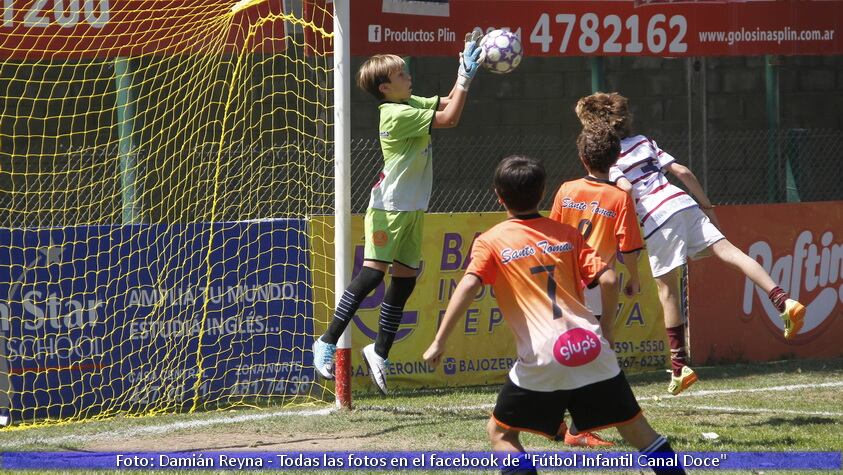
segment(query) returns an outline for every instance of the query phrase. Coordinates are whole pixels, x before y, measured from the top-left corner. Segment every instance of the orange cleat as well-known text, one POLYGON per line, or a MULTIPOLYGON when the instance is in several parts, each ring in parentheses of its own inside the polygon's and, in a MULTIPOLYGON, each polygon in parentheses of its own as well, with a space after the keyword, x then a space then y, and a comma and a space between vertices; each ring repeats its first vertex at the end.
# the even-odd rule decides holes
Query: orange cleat
POLYGON ((565 432, 564 442, 566 445, 578 447, 607 447, 614 446, 614 443, 603 439, 595 432, 581 432, 575 435, 571 434, 569 430, 565 432))
POLYGON ((790 339, 797 335, 804 325, 804 317, 807 309, 799 302, 791 299, 787 299, 785 305, 785 311, 780 316, 784 323, 784 335, 785 339, 790 339))
POLYGON ((668 391, 673 395, 677 395, 695 383, 698 379, 694 370, 687 366, 684 365, 679 376, 673 376, 671 373, 671 383, 669 384, 668 391))

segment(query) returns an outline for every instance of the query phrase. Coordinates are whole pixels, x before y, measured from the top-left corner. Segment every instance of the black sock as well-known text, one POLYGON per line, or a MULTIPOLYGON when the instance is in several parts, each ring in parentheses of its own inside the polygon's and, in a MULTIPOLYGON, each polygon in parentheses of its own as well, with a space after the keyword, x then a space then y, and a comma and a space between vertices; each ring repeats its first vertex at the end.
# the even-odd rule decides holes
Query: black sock
POLYGON ((675 453, 665 437, 659 436, 656 440, 647 447, 639 451, 650 459, 654 461, 654 466, 649 467, 654 471, 656 475, 685 475, 685 472, 677 458, 675 453))
POLYGON ((387 357, 395 338, 395 335, 400 325, 403 314, 403 310, 407 300, 413 292, 416 282, 416 277, 393 277, 382 303, 380 312, 379 329, 375 344, 375 352, 383 358, 387 357))
POLYGON ((384 276, 383 272, 367 267, 363 267, 356 277, 351 282, 343 294, 340 301, 337 306, 332 320, 327 331, 320 339, 324 342, 335 345, 361 304, 368 294, 378 286, 382 281, 384 276))

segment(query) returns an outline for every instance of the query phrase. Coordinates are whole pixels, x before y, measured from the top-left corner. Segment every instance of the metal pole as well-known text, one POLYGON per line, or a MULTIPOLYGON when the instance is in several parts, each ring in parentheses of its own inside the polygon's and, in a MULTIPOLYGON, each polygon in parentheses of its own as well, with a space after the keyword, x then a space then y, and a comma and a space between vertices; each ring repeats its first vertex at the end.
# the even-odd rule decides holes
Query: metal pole
POLYGON ((767 146, 767 168, 766 172, 767 182, 767 194, 768 202, 775 202, 779 201, 778 190, 778 137, 779 125, 779 94, 778 71, 778 58, 774 55, 767 55, 765 63, 766 95, 767 129, 768 129, 767 146))
POLYGON ((136 178, 135 174, 137 165, 133 136, 134 130, 135 104, 132 96, 133 72, 130 58, 119 57, 114 60, 118 130, 118 147, 122 202, 122 223, 128 224, 137 222, 140 214, 140 208, 137 202, 136 189, 136 178))
MULTIPOLYGON (((350 0, 334 0, 334 36, 333 40, 334 56, 334 107, 335 213, 335 280, 334 285, 336 306, 350 281, 351 267, 350 229, 351 225, 350 121, 350 65, 351 61, 350 48, 350 0)), ((336 405, 342 408, 351 408, 351 331, 348 327, 337 342, 336 365, 336 405)))
POLYGON ((605 88, 604 58, 599 56, 593 56, 589 58, 591 74, 591 88, 592 92, 597 92, 606 90, 605 88))
POLYGON ((708 193, 708 179, 708 159, 707 150, 708 146, 707 123, 707 86, 706 82, 707 70, 706 57, 701 57, 701 82, 700 86, 701 94, 701 127, 702 143, 701 149, 703 173, 702 175, 703 179, 702 185, 705 192, 708 193))
POLYGON ((802 201, 799 191, 799 182, 802 181, 802 174, 804 170, 801 157, 807 137, 805 129, 790 129, 786 131, 785 148, 785 190, 785 197, 787 202, 798 202, 802 201))
POLYGON ((692 126, 693 122, 693 96, 692 92, 693 78, 693 66, 694 60, 691 56, 686 59, 686 79, 687 101, 687 138, 688 142, 687 153, 688 167, 693 171, 693 130, 692 126))

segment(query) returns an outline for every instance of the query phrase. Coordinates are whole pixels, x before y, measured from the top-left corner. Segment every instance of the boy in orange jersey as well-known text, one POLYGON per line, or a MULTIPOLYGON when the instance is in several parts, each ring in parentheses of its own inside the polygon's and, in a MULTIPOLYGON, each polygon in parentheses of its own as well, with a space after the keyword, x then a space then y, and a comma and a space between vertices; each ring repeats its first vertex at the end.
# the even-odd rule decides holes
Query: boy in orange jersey
MULTIPOLYGON (((583 178, 563 183, 556 194, 550 215, 551 219, 576 227, 590 246, 596 249, 601 258, 609 265, 613 265, 618 251, 623 254, 630 276, 624 290, 627 295, 637 294, 641 286, 637 270, 638 253, 644 246, 631 197, 609 180, 609 170, 616 160, 620 149, 620 142, 616 135, 607 127, 594 126, 583 130, 577 140, 578 154, 589 175, 583 178)), ((586 306, 599 318, 603 314, 599 294, 592 289, 585 289, 586 306)), ((603 327, 604 335, 613 329, 603 327)))
MULTIPOLYGON (((640 287, 638 272, 638 253, 644 246, 638 225, 634 206, 630 196, 609 180, 609 169, 616 162, 620 147, 620 141, 609 127, 596 126, 582 131, 577 140, 578 155, 589 174, 583 178, 563 183, 556 194, 549 218, 576 227, 582 234, 587 244, 595 249, 603 261, 613 268, 618 251, 624 255, 624 261, 629 271, 629 278, 624 287, 626 295, 638 294, 640 287)), ((610 446, 614 444, 602 439, 595 433, 578 432, 573 425, 565 435, 565 444, 577 446, 610 446)), ((584 290, 586 305, 599 321, 603 312, 599 287, 584 290)), ((602 330, 609 343, 614 343, 613 327, 603 325, 602 330)), ((608 314, 612 309, 604 309, 608 314)), ((613 322, 613 318, 605 321, 613 322)))
POLYGON ((518 464, 502 468, 502 474, 536 474, 535 465, 519 441, 520 431, 534 432, 555 440, 565 433, 564 412, 569 411, 576 426, 585 431, 616 425, 624 439, 650 457, 659 459, 652 464, 656 474, 684 474, 684 470, 674 465, 673 451, 666 439, 655 432, 645 419, 609 343, 603 336, 601 325, 611 325, 614 315, 608 312, 600 323, 583 303, 582 282, 601 287, 603 308, 616 308, 618 294, 617 275, 585 241, 577 228, 541 216, 536 210, 545 190, 545 172, 541 162, 527 157, 513 156, 504 159, 495 170, 494 189, 510 218, 478 236, 473 245, 470 264, 451 298, 437 335, 422 357, 430 364, 437 367, 445 352, 447 339, 483 284, 493 285, 499 306, 515 338, 518 358, 499 394, 487 431, 494 451, 514 453, 518 464))

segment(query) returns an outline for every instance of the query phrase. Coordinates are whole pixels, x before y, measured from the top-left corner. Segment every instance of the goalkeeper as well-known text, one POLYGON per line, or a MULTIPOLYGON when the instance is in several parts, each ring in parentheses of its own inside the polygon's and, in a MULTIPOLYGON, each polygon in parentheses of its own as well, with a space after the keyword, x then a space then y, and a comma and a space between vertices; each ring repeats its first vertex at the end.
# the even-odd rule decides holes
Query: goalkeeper
POLYGON ((357 74, 357 85, 379 100, 379 136, 384 159, 384 166, 371 192, 370 202, 364 219, 365 243, 363 267, 344 292, 326 332, 313 343, 314 364, 318 374, 327 379, 334 379, 334 357, 337 342, 364 298, 382 282, 388 266, 392 265, 392 277, 380 309, 378 334, 375 342, 364 347, 362 354, 373 381, 382 394, 387 394, 386 374, 388 362, 387 357, 402 319, 403 309, 415 286, 420 262, 424 215, 430 199, 432 186, 431 128, 454 128, 459 122, 470 84, 479 67, 479 31, 467 34, 455 85, 447 97, 419 97, 412 94, 412 78, 405 69, 405 62, 398 56, 389 54, 375 55, 364 62, 357 74))

